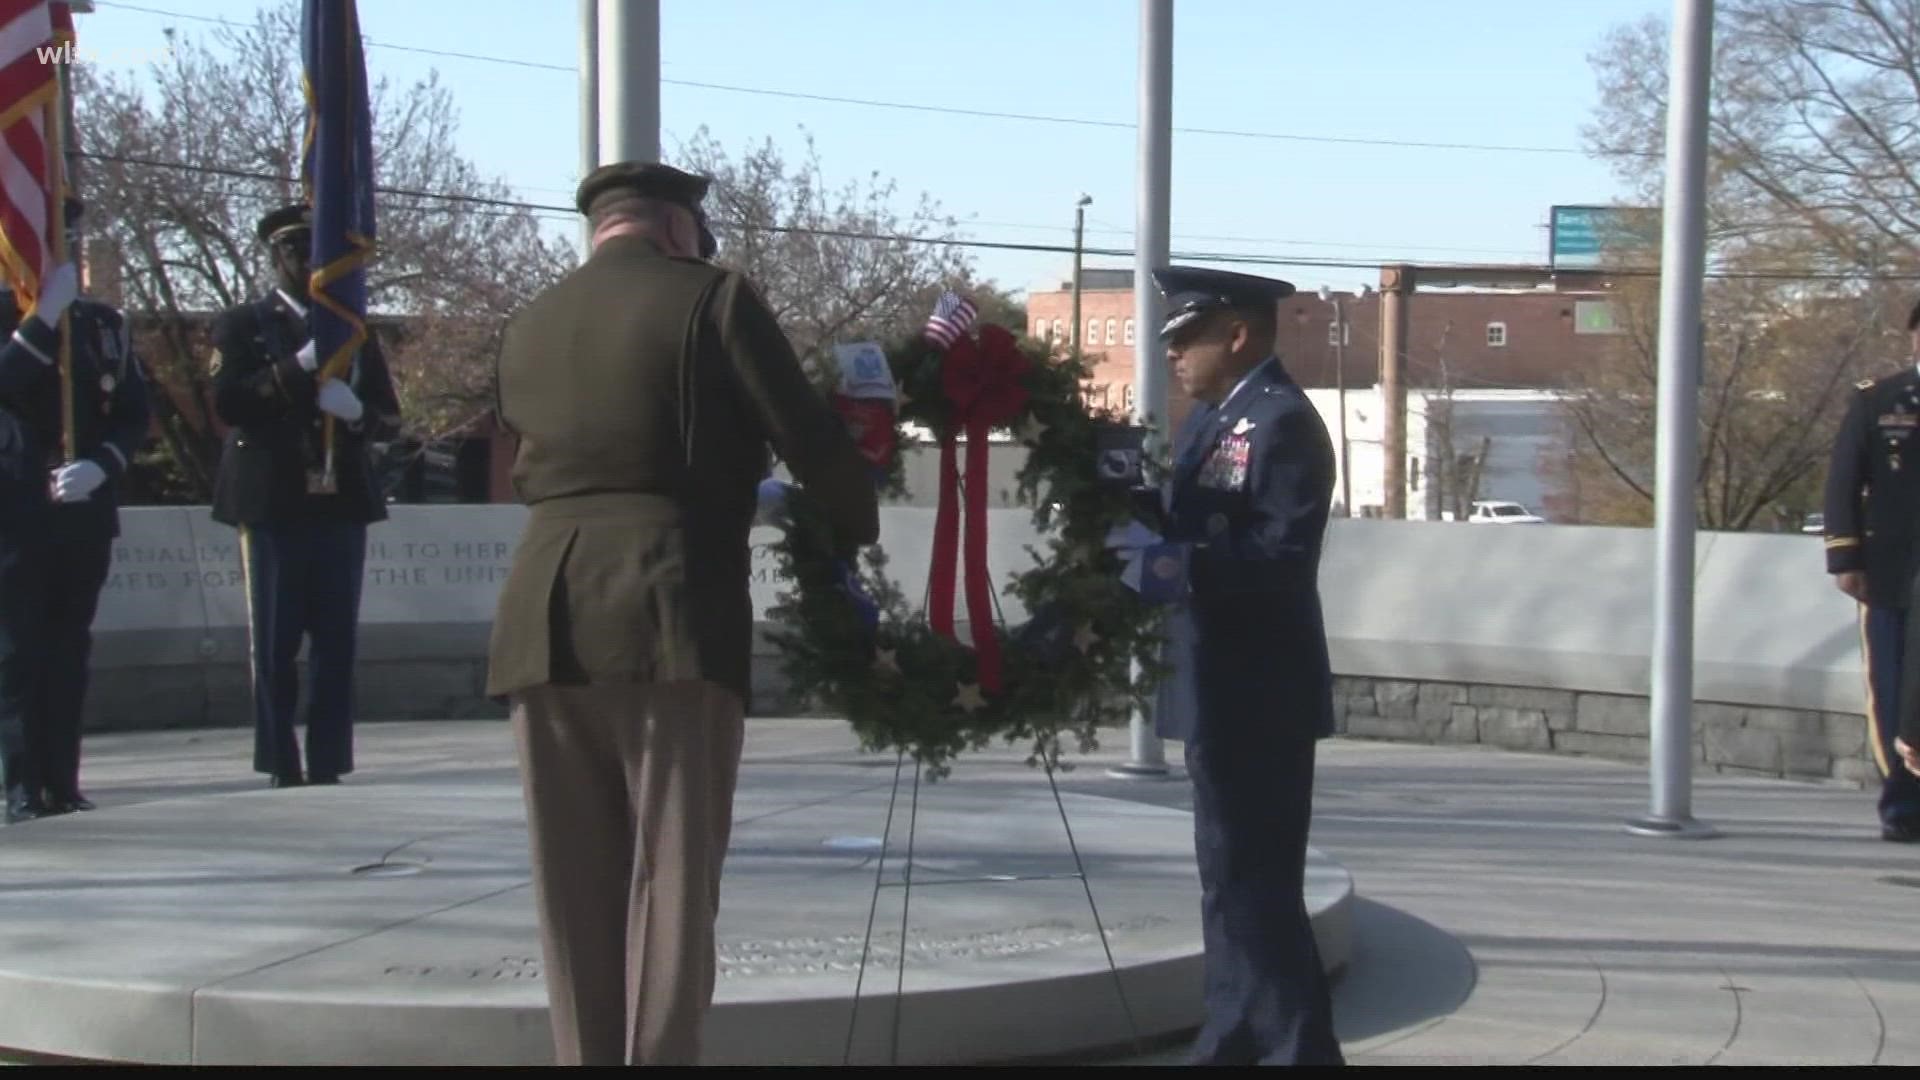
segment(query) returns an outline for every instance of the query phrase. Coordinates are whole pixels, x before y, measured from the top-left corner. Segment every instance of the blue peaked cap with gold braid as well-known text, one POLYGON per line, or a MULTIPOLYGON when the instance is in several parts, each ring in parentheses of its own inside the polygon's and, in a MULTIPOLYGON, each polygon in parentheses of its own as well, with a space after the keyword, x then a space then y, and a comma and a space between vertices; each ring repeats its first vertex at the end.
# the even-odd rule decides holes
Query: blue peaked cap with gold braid
POLYGON ((1292 284, 1283 280, 1208 268, 1171 266, 1152 270, 1152 275, 1156 285, 1167 299, 1167 310, 1159 335, 1164 340, 1209 311, 1269 308, 1297 291, 1292 284))

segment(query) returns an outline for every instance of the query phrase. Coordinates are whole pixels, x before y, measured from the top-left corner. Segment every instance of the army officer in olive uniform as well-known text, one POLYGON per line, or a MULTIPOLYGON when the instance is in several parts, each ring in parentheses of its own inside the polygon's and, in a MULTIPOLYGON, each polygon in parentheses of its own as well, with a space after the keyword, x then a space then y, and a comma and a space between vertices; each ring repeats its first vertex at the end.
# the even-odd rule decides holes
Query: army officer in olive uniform
POLYGON ((768 307, 745 278, 702 261, 714 248, 700 209, 709 181, 660 164, 605 165, 583 180, 576 201, 593 226, 593 253, 584 265, 534 299, 509 325, 498 361, 498 415, 519 442, 512 480, 531 515, 499 602, 491 650, 489 693, 509 699, 520 752, 557 1058, 563 1064, 694 1064, 715 978, 714 926, 748 699, 752 631, 748 536, 771 447, 826 510, 844 554, 878 538, 877 499, 869 471, 838 416, 810 383, 768 307))
POLYGON ((269 248, 278 283, 272 293, 221 313, 213 326, 215 405, 220 419, 229 426, 216 479, 212 517, 239 530, 248 593, 255 724, 253 767, 277 787, 335 783, 353 769, 352 688, 367 527, 388 517, 369 457, 369 444, 394 438, 400 422, 399 405, 382 350, 371 331, 345 379, 322 379, 308 318, 311 213, 296 203, 270 212, 257 224, 257 237, 269 248), (294 724, 299 688, 297 657, 303 638, 309 643, 310 694, 304 762, 294 724), (325 473, 325 421, 334 421, 333 476, 325 473))
POLYGON ((1904 716, 1915 712, 1920 686, 1914 665, 1920 662, 1920 644, 1911 632, 1912 593, 1920 560, 1920 304, 1913 306, 1906 321, 1911 343, 1909 361, 1891 374, 1856 384, 1831 452, 1823 506, 1827 569, 1838 588, 1860 604, 1867 685, 1868 741, 1883 782, 1877 805, 1883 838, 1893 842, 1920 842, 1920 778, 1901 766, 1895 741, 1904 716))
POLYGON ((1332 447, 1321 418, 1274 354, 1278 302, 1294 291, 1286 282, 1221 271, 1176 267, 1154 272, 1169 307, 1161 337, 1177 376, 1196 404, 1177 441, 1167 505, 1167 537, 1186 549, 1190 594, 1168 622, 1174 673, 1155 713, 1160 736, 1183 741, 1194 800, 1196 847, 1202 891, 1206 1018, 1191 1055, 1194 1065, 1330 1065, 1344 1062, 1333 1029, 1329 992, 1303 894, 1317 740, 1332 733, 1331 675, 1318 586, 1318 568, 1334 480, 1332 447))

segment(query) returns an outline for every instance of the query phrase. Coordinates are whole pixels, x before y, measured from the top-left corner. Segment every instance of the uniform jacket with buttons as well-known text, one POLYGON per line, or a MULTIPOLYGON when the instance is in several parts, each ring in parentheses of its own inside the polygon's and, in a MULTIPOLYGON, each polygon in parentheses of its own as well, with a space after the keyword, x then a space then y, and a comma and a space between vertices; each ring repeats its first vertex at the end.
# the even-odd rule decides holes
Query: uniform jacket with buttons
POLYGON ((1333 731, 1332 678, 1318 586, 1319 564, 1334 483, 1334 455, 1324 422, 1275 357, 1256 368, 1219 407, 1195 406, 1177 442, 1168 500, 1169 539, 1189 545, 1190 597, 1169 616, 1169 641, 1174 674, 1164 686, 1156 718, 1162 738, 1221 742, 1273 736, 1325 737, 1333 731))
POLYGON ((869 470, 839 416, 809 380, 766 303, 741 275, 701 261, 669 256, 643 238, 628 236, 603 242, 582 266, 534 299, 509 325, 497 363, 498 412, 502 425, 519 438, 512 483, 532 510, 493 625, 487 693, 498 698, 535 685, 701 680, 729 688, 748 701, 753 628, 749 539, 758 483, 769 474, 771 449, 823 508, 842 551, 878 537, 877 495, 869 470))
POLYGON ((1920 370, 1910 365, 1901 371, 1856 385, 1832 449, 1824 497, 1824 527, 1828 572, 1865 571, 1871 606, 1907 608, 1916 568, 1916 540, 1920 535, 1920 414, 1920 370))
POLYGON ((229 426, 216 476, 213 519, 232 526, 255 526, 317 520, 362 524, 386 520, 385 501, 374 475, 369 444, 392 439, 399 432, 400 407, 382 349, 371 330, 354 363, 347 383, 365 406, 360 420, 350 423, 334 420, 335 494, 309 494, 308 475, 324 467, 324 414, 317 405, 318 377, 302 368, 295 354, 311 339, 307 318, 276 290, 262 299, 224 311, 213 325, 212 377, 217 415, 229 426))
MULTIPOLYGON (((84 501, 62 506, 62 512, 93 517, 102 536, 117 536, 120 490, 135 454, 148 442, 151 418, 147 384, 123 315, 109 305, 80 297, 69 308, 76 459, 91 460, 105 472, 107 480, 84 501)), ((51 508, 50 474, 64 463, 59 372, 59 330, 36 317, 21 320, 11 292, 0 298, 0 333, 7 335, 0 349, 0 527, 38 528, 51 508)))

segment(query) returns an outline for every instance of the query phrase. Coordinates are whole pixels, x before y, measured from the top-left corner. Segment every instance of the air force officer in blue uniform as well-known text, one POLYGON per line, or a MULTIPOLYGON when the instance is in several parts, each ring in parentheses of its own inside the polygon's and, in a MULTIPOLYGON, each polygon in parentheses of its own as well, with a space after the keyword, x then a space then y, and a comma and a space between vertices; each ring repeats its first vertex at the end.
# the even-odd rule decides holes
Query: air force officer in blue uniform
POLYGON ((1289 283, 1221 271, 1174 267, 1154 273, 1169 305, 1161 335, 1172 369, 1196 404, 1177 440, 1167 505, 1167 538, 1186 547, 1190 592, 1168 621, 1173 673, 1155 713, 1160 736, 1183 742, 1193 789, 1197 861, 1203 887, 1206 1019, 1192 1054, 1195 1065, 1342 1064, 1325 978, 1303 892, 1317 740, 1332 733, 1331 676, 1316 577, 1335 476, 1332 447, 1322 420, 1274 353, 1279 301, 1294 292, 1289 283))

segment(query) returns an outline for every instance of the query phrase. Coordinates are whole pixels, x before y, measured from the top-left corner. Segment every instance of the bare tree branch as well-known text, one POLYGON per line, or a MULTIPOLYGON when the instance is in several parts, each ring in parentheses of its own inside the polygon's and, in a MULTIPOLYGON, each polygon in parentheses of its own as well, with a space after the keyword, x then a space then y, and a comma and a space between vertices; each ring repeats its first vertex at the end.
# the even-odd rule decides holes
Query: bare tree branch
MULTIPOLYGON (((219 310, 264 292, 271 277, 253 225, 267 209, 296 199, 306 107, 299 86, 299 6, 290 0, 270 0, 247 26, 219 26, 198 39, 170 31, 170 57, 143 78, 76 67, 76 120, 85 161, 78 180, 89 203, 87 230, 95 251, 120 265, 128 308, 151 329, 142 339, 143 356, 169 392, 155 396, 177 497, 204 500, 218 453, 217 433, 207 414, 206 343, 190 330, 219 310), (272 181, 241 179, 207 169, 237 170, 286 178, 272 181), (179 169, 140 164, 153 161, 179 164, 179 169)), ((571 248, 544 235, 534 213, 450 201, 380 197, 377 254, 367 276, 371 312, 428 322, 402 337, 384 340, 412 438, 430 441, 469 419, 472 402, 488 397, 492 340, 512 310, 574 263, 571 248)), ((458 113, 436 74, 404 87, 381 80, 371 88, 377 184, 390 188, 510 199, 506 184, 483 176, 457 151, 458 113)))
MULTIPOLYGON (((1705 294, 1697 506, 1707 528, 1750 528, 1770 513, 1780 525, 1815 507, 1826 455, 1851 382, 1905 362, 1896 315, 1905 306, 1884 278, 1920 267, 1920 97, 1916 45, 1920 0, 1724 0, 1717 11, 1714 92, 1709 125, 1709 240, 1712 259, 1726 267, 1797 265, 1832 271, 1839 280, 1818 282, 1713 280, 1705 294)), ((1654 285, 1642 282, 1622 287, 1617 299, 1625 331, 1608 361, 1587 372, 1568 409, 1584 437, 1585 476, 1604 478, 1622 494, 1651 501, 1653 462, 1651 404, 1658 396, 1654 285)), ((1611 153, 1616 171, 1640 205, 1657 205, 1664 182, 1661 140, 1667 104, 1665 29, 1659 20, 1648 19, 1614 29, 1591 58, 1602 93, 1585 135, 1590 148, 1611 153)), ((1625 516, 1647 508, 1615 504, 1625 516)))

